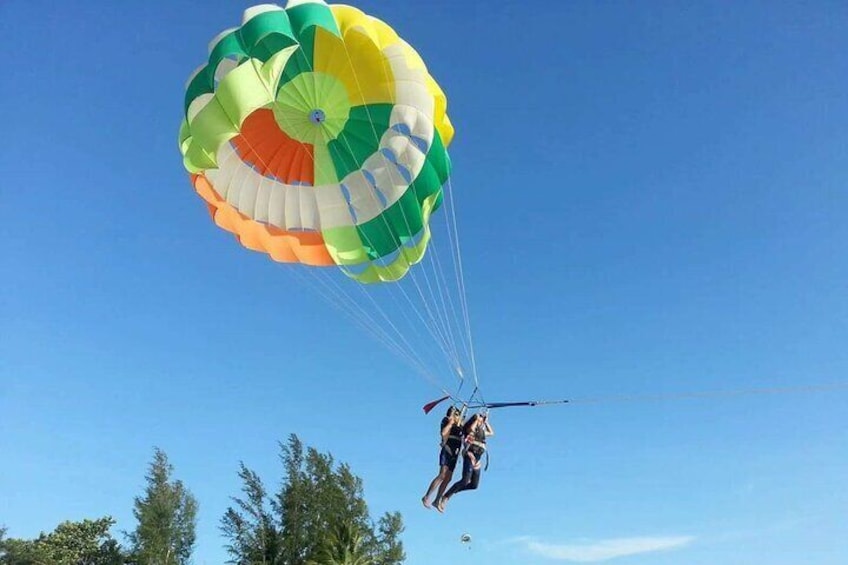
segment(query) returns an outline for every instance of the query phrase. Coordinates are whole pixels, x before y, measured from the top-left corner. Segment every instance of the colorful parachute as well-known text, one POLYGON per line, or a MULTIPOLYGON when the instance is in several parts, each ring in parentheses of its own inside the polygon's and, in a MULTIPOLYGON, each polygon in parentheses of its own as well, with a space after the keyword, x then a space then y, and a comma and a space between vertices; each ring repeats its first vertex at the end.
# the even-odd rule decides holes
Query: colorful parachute
POLYGON ((267 253, 275 260, 318 266, 338 265, 349 277, 364 283, 398 280, 422 258, 430 240, 429 219, 442 202, 442 187, 450 173, 450 162, 446 149, 455 133, 446 112, 446 98, 417 53, 386 24, 350 6, 328 5, 319 0, 290 0, 286 8, 268 4, 247 9, 241 27, 222 32, 210 44, 208 62, 191 76, 185 98, 185 118, 180 131, 180 148, 196 191, 206 202, 217 226, 233 233, 246 248, 267 253))

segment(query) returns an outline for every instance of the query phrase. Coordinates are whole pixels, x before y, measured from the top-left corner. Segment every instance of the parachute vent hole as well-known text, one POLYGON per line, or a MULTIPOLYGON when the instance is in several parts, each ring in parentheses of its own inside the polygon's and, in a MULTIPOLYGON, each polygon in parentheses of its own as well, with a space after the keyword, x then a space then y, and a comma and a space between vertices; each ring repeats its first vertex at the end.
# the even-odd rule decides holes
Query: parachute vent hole
POLYGON ((320 125, 326 121, 326 116, 323 110, 319 109, 315 109, 310 113, 309 118, 311 122, 315 125, 320 125))

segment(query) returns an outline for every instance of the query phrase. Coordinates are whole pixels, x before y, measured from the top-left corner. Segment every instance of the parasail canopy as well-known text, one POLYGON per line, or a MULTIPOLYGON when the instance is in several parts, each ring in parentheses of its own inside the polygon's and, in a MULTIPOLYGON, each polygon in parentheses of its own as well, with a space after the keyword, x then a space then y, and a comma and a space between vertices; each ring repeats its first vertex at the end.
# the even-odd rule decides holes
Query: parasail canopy
POLYGON ((285 8, 267 3, 245 10, 241 26, 221 32, 210 44, 208 60, 190 77, 185 94, 185 115, 179 138, 184 163, 196 191, 207 204, 217 226, 234 234, 246 248, 269 254, 276 261, 314 266, 337 266, 348 276, 362 283, 396 281, 422 260, 431 238, 429 220, 443 202, 442 187, 450 175, 450 162, 446 149, 455 134, 446 112, 446 97, 416 51, 383 22, 349 6, 329 5, 319 0, 290 0, 285 8))
POLYGON ((235 235, 240 244, 290 266, 283 271, 308 280, 305 284, 446 394, 457 396, 468 373, 473 376, 477 401, 482 401, 479 391, 450 178, 451 164, 447 149, 454 137, 445 95, 418 53, 387 24, 351 6, 327 5, 323 0, 290 0, 285 7, 266 3, 245 10, 240 26, 220 32, 209 44, 207 60, 189 77, 178 143, 193 186, 220 228, 235 235), (435 251, 439 240, 449 253, 435 251))

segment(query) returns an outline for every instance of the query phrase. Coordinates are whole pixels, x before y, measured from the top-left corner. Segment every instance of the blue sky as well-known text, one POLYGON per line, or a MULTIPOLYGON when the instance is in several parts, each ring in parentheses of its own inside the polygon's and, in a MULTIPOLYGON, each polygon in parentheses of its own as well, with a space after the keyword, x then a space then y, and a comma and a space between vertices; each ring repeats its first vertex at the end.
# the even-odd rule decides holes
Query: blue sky
MULTIPOLYGON (((217 523, 238 487, 237 465, 242 460, 274 485, 279 475, 276 442, 291 433, 349 463, 363 479, 372 512, 402 511, 409 564, 613 562, 625 564, 835 565, 847 562, 848 394, 844 391, 594 403, 495 413, 490 466, 479 491, 454 498, 444 516, 421 508, 419 498, 435 470, 437 416, 423 417, 419 407, 439 392, 293 280, 284 267, 243 249, 212 224, 185 177, 176 141, 185 79, 203 59, 208 40, 239 21, 246 4, 229 1, 149 3, 9 1, 0 3, 0 38, 6 54, 0 99, 6 136, 0 156, 0 242, 0 519, 14 536, 34 536, 64 520, 112 514, 121 529, 132 529, 131 506, 155 445, 164 449, 201 504, 196 564, 219 564, 226 558, 217 523), (457 541, 465 531, 475 538, 470 551, 457 541)), ((356 6, 387 21, 419 51, 446 92, 457 135, 451 151, 468 297, 481 383, 487 399, 584 398, 843 383, 848 370, 847 180, 848 116, 848 10, 843 2, 650 3, 584 2, 398 2, 362 0, 356 6)))

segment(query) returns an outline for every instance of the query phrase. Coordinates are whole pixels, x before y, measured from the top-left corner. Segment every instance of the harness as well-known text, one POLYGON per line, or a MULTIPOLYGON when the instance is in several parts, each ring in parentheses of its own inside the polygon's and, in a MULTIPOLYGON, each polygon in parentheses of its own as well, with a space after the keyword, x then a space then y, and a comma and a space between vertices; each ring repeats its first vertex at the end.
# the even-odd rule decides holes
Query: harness
POLYGON ((469 446, 475 446, 481 449, 482 452, 485 452, 487 448, 486 443, 475 440, 472 440, 467 442, 469 446))
POLYGON ((479 453, 474 453, 475 458, 479 460, 479 459, 488 454, 487 449, 486 443, 477 439, 473 439, 474 436, 469 436, 465 438, 466 452, 472 452, 472 449, 477 448, 479 453))
POLYGON ((447 440, 443 443, 442 447, 445 452, 452 457, 457 456, 461 448, 462 438, 459 436, 453 434, 448 436, 447 440), (450 440, 457 440, 460 445, 454 448, 449 447, 450 440))
POLYGON ((475 457, 480 463, 483 456, 485 456, 485 463, 484 470, 488 470, 489 464, 489 455, 486 442, 481 440, 472 438, 480 437, 476 431, 475 433, 465 438, 466 450, 467 451, 475 447, 481 452, 479 456, 475 454, 475 457))

